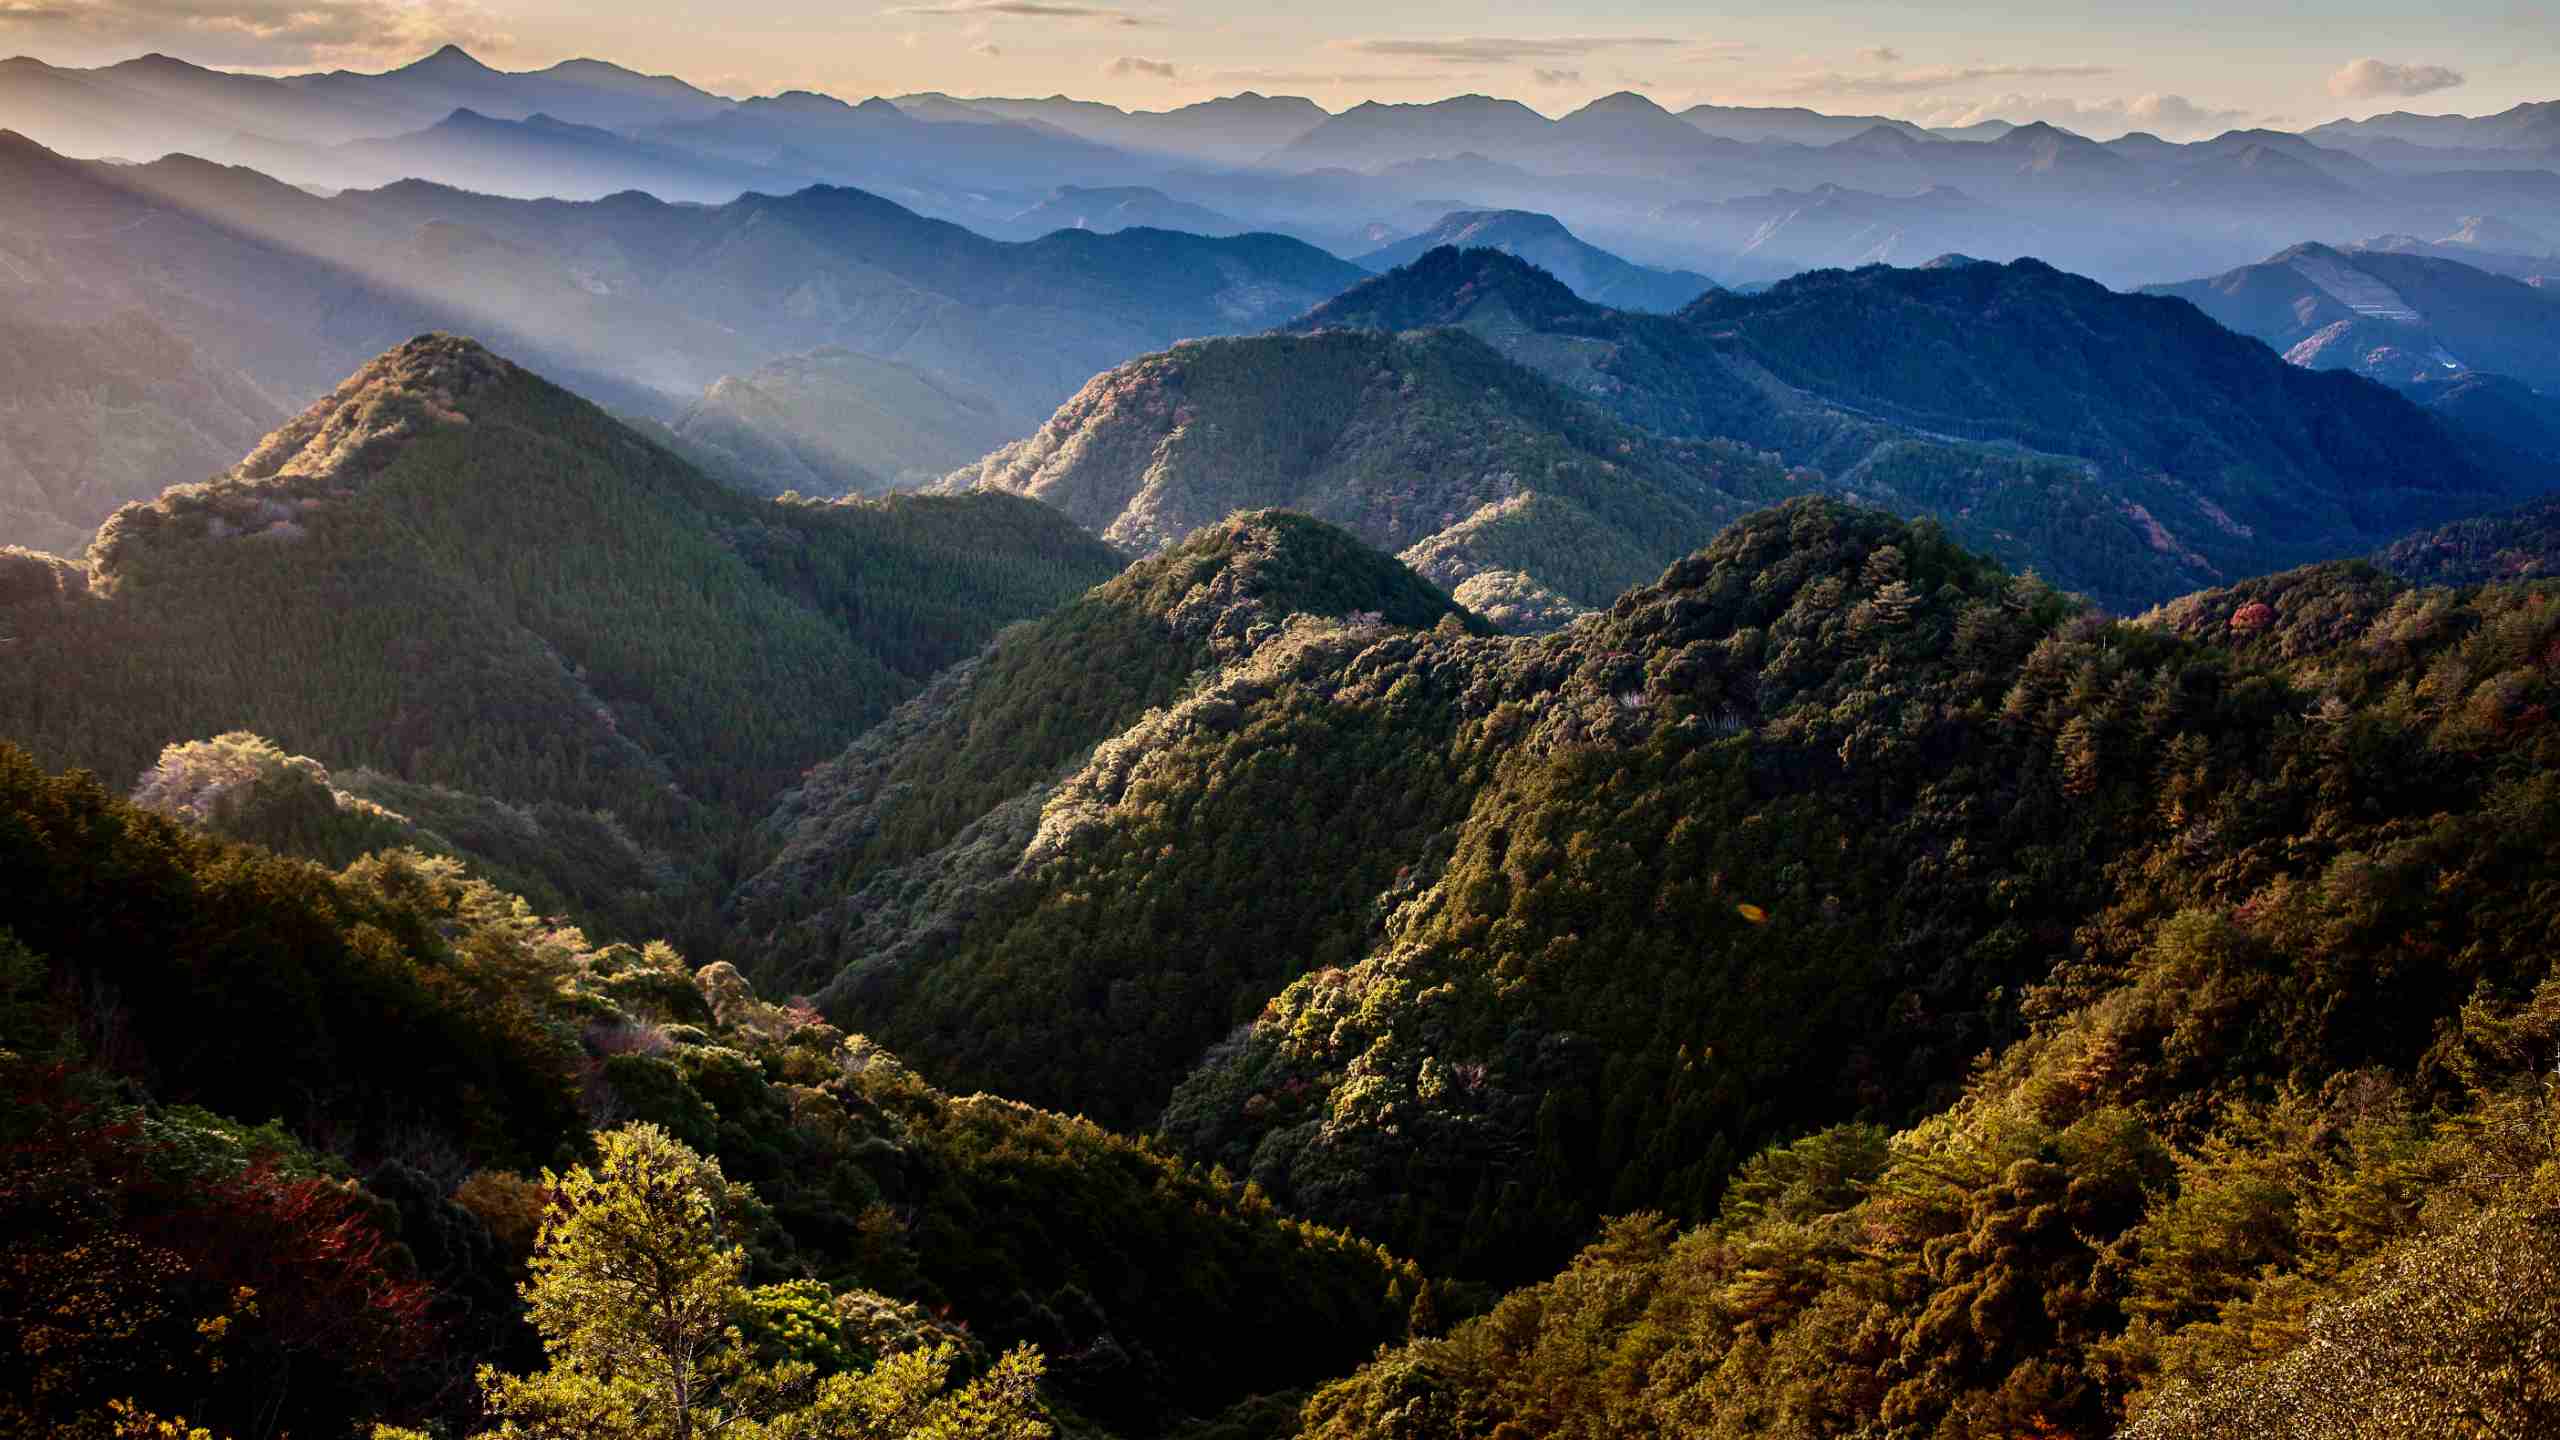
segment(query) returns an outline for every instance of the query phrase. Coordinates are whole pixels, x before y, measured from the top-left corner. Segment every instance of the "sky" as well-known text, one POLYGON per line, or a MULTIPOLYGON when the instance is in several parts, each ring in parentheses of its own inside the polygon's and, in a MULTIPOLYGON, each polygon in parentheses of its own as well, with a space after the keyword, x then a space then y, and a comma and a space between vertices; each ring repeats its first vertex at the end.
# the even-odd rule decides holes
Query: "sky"
POLYGON ((2000 0, 1795 0, 1711 5, 1635 0, 1460 7, 1381 0, 740 0, 623 0, 609 7, 549 0, 0 0, 0 52, 83 66, 159 51, 204 64, 265 71, 390 68, 451 42, 506 70, 588 55, 739 96, 811 88, 853 99, 934 89, 962 96, 1063 94, 1154 110, 1245 90, 1306 95, 1336 111, 1364 100, 1425 101, 1468 92, 1510 96, 1554 116, 1614 90, 1635 90, 1675 110, 1692 104, 1789 105, 1950 125, 1986 118, 2050 120, 2103 138, 2136 128, 2178 138, 2256 124, 2292 128, 2395 109, 2482 114, 2560 95, 2560 26, 2548 0, 2225 0, 2213 5, 2047 0, 2028 11, 2000 0))

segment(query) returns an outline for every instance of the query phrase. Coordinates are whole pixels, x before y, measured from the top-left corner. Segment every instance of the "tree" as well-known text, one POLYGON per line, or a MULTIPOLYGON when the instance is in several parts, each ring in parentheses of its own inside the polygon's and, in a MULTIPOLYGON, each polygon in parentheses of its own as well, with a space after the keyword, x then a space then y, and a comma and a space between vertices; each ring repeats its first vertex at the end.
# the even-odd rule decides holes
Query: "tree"
MULTIPOLYGON (((1044 1440, 1050 1433, 1037 1401, 1042 1360, 1026 1346, 955 1391, 949 1385, 957 1350, 948 1343, 889 1355, 865 1373, 825 1375, 803 1360, 760 1366, 734 1322, 746 1302, 744 1249, 732 1239, 754 1197, 705 1158, 654 1125, 635 1124, 598 1136, 599 1161, 544 1180, 550 1196, 524 1294, 550 1360, 549 1369, 522 1378, 484 1369, 480 1379, 489 1410, 501 1424, 483 1440, 1044 1440)), ((417 1440, 413 1433, 381 1427, 374 1440, 417 1440)))

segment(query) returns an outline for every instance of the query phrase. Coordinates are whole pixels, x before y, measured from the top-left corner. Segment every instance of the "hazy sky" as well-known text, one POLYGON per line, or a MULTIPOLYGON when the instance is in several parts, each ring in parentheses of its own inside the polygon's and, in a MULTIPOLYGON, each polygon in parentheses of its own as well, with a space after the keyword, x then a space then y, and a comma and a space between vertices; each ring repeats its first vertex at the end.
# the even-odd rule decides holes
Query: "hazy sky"
POLYGON ((2105 136, 2133 127, 2183 135, 2247 124, 2303 125, 2395 108, 2482 113, 2560 95, 2560 25, 2549 0, 2329 0, 2226 0, 2209 6, 2049 0, 2028 10, 2000 0, 1801 0, 1705 5, 1639 0, 1492 7, 1398 4, 1388 0, 1293 0, 1245 5, 1199 0, 628 0, 610 7, 548 0, 0 0, 0 52, 89 65, 157 49, 206 64, 267 69, 387 68, 451 40, 510 70, 588 54, 737 95, 812 87, 851 98, 932 89, 967 95, 1071 95, 1154 109, 1247 89, 1308 95, 1336 110, 1363 99, 1424 100, 1473 91, 1511 96, 1554 115, 1614 89, 1635 89, 1674 109, 1694 103, 1786 104, 1948 123, 1989 116, 2050 119, 2105 136))

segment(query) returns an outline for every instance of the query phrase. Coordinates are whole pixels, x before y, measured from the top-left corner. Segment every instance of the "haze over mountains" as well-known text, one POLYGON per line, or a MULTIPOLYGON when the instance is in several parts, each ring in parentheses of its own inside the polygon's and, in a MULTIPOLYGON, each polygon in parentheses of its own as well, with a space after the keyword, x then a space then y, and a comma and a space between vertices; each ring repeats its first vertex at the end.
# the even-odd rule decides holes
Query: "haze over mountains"
POLYGON ((916 459, 888 434, 854 463, 886 480, 911 467, 938 469, 1035 424, 1097 370, 1189 335, 1256 330, 1290 319, 1364 273, 1306 245, 1269 235, 1216 239, 1166 232, 1062 233, 1019 245, 993 241, 862 192, 824 187, 709 206, 672 205, 636 192, 588 203, 514 201, 414 182, 323 199, 252 172, 179 157, 135 167, 70 161, 18 136, 0 136, 0 298, 10 316, 71 332, 98 369, 102 409, 85 421, 76 408, 52 410, 44 452, 69 457, 113 444, 166 447, 121 482, 57 480, 53 471, 35 480, 62 526, 91 529, 108 508, 238 459, 243 424, 270 425, 375 352, 428 329, 466 331, 529 357, 601 401, 646 417, 676 422, 721 380, 832 345, 910 368, 994 421, 916 459))
MULTIPOLYGON (((228 75, 157 55, 93 70, 0 62, 0 1312, 0 1431, 75 1440, 859 1434, 869 1440, 1505 1440, 1868 1435, 1960 1440, 2560 1434, 2560 904, 2560 107, 2101 141, 2028 116, 1962 125, 1607 96, 1560 116, 1496 95, 1342 109, 1257 91, 1156 112, 1044 98, 727 96, 589 59, 509 74, 452 47, 383 74, 228 75)), ((972 3, 906 19, 1156 33, 1148 13, 972 3)), ((1379 45, 1439 66, 1509 41, 1379 45)), ((2452 74, 2358 60, 2406 89, 2452 74)))
POLYGON ((1329 113, 1305 100, 1248 93, 1162 112, 1131 112, 1070 98, 974 100, 935 93, 851 102, 805 91, 737 100, 586 59, 522 74, 495 70, 453 47, 387 73, 261 77, 206 70, 160 55, 86 71, 17 59, 0 68, 0 124, 69 154, 148 160, 175 150, 253 167, 298 184, 369 187, 415 178, 519 197, 599 198, 625 188, 710 203, 824 183, 862 187, 917 210, 1010 235, 1046 220, 1103 229, 1076 206, 1044 213, 1060 188, 1130 191, 1144 213, 1200 231, 1274 229, 1356 256, 1373 226, 1410 236, 1453 210, 1521 210, 1544 214, 1635 262, 1745 280, 1773 279, 1795 267, 1869 259, 1920 260, 1950 250, 2001 260, 2027 254, 2113 284, 2163 283, 2231 267, 2305 240, 2337 243, 2384 234, 2444 235, 2479 214, 2545 233, 2560 229, 2550 107, 2529 105, 2478 120, 2385 116, 2296 134, 2255 128, 2179 145, 2139 132, 2100 144, 2045 123, 1979 125, 1944 133, 1876 116, 1828 116, 1801 109, 1697 106, 1676 114, 1633 92, 1614 93, 1554 119, 1515 101, 1480 95, 1329 113), (1737 222, 1762 197, 1829 187, 1851 206, 1880 212, 1918 196, 1929 203, 1848 250, 1827 219, 1790 236, 1737 222), (1742 204, 1723 224, 1692 207, 1742 204))

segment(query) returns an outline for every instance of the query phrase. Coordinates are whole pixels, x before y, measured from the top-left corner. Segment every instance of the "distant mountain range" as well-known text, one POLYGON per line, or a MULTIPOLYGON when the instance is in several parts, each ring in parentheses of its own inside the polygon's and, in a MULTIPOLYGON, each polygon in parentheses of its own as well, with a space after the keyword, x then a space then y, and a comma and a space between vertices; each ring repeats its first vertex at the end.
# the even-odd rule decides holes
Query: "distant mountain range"
POLYGON ((1698 107, 1675 113, 1631 90, 1602 97, 1558 117, 1487 94, 1327 112, 1304 98, 1247 93, 1154 113, 1065 98, 970 98, 930 92, 854 103, 805 91, 735 100, 591 59, 511 74, 451 48, 381 75, 240 76, 157 56, 85 71, 17 59, 0 66, 0 122, 65 153, 146 160, 174 151, 253 167, 293 183, 335 190, 417 179, 522 198, 602 198, 628 190, 706 204, 824 184, 855 187, 1004 238, 1035 238, 1046 227, 1284 233, 1354 257, 1457 211, 1519 210, 1552 216, 1579 236, 1636 263, 1753 284, 1811 267, 1957 251, 2001 259, 2030 255, 2114 285, 2158 284, 2233 267, 2302 240, 2336 244, 2379 234, 2445 235, 2470 216, 2498 215, 2531 233, 2560 233, 2560 183, 2547 104, 2480 119, 2388 116, 2296 134, 2258 127, 2183 144, 2140 132, 2102 143, 2046 123, 1986 122, 1941 132, 1881 116, 1832 116, 1798 108, 1698 107), (1823 213, 1779 225, 1808 193, 1823 213))
POLYGON ((2262 340, 2301 366, 2353 370, 2386 383, 2405 385, 2451 372, 2477 370, 2509 375, 2539 389, 2560 391, 2560 295, 2442 256, 2396 249, 2345 249, 2302 244, 2258 264, 2185 284, 2149 287, 2146 292, 2186 299, 2229 328, 2262 340))
POLYGON ((2552 487, 2549 466, 2459 434, 2392 392, 2351 377, 2308 374, 2180 304, 2116 293, 2032 261, 1808 273, 1754 295, 1712 293, 1670 318, 1626 314, 1588 305, 1541 272, 1494 252, 1438 251, 1318 308, 1298 329, 1461 327, 1624 421, 1663 436, 1735 439, 1820 474, 1821 483, 1910 514, 1934 514, 1969 542, 2117 606, 2137 606, 2208 579, 2364 550, 2415 527, 2494 507, 2552 487))
POLYGON ((1107 372, 1027 438, 951 475, 943 489, 995 488, 1048 501, 1122 548, 1148 554, 1237 507, 1289 506, 1342 525, 1515 628, 1545 628, 1582 611, 1748 506, 1810 491, 1848 495, 1907 514, 1933 516, 1962 538, 2120 609, 2137 609, 2211 579, 2367 550, 2411 529, 2495 508, 2552 487, 2550 461, 2495 434, 2461 431, 2381 386, 2302 370, 2178 303, 2118 294, 2039 264, 1967 261, 1798 276, 1756 296, 1710 292, 1671 316, 1593 306, 1547 272, 1502 251, 1440 247, 1319 307, 1284 334, 1189 345, 1107 372))
POLYGON ((1512 629, 1547 628, 1606 602, 1748 506, 1785 492, 1786 473, 1760 454, 1730 445, 1673 445, 1616 422, 1461 330, 1412 334, 1330 331, 1194 343, 1105 372, 1033 435, 953 474, 939 489, 1004 491, 1047 502, 1127 552, 1153 554, 1237 508, 1293 509, 1343 527, 1512 629))
POLYGON ((2310 128, 2303 134, 2318 143, 2346 148, 2385 144, 2454 151, 2545 151, 2560 147, 2560 100, 2521 104, 2491 116, 2469 117, 2454 114, 2420 115, 2404 111, 2387 112, 2361 120, 2339 120, 2310 128))
MULTIPOLYGON (((718 381, 830 345, 907 368, 996 416, 996 437, 1027 432, 1096 372, 1188 336, 1261 330, 1289 319, 1362 277, 1360 268, 1276 235, 1218 239, 1159 231, 1061 234, 1022 244, 999 243, 859 191, 821 188, 712 206, 670 205, 639 194, 580 204, 511 200, 410 183, 323 199, 247 171, 180 158, 130 167, 68 160, 16 136, 0 136, 0 320, 97 338, 73 343, 83 374, 84 402, 29 405, 2 431, 26 491, 71 531, 93 527, 115 503, 211 472, 304 397, 399 339, 437 328, 474 334, 524 356, 614 408, 673 421, 718 381), (112 445, 133 459, 117 466, 73 462, 112 445)), ((960 450, 889 439, 851 462, 882 477, 957 463, 994 440, 955 412, 915 418, 917 430, 970 437, 960 450)))
POLYGON ((747 375, 722 378, 670 425, 678 447, 708 472, 742 489, 768 496, 796 490, 813 497, 867 494, 929 482, 1005 443, 1015 433, 992 398, 955 380, 844 349, 829 348, 772 362, 747 375))
POLYGON ((1426 230, 1357 257, 1355 262, 1373 271, 1392 270, 1442 246, 1490 249, 1519 257, 1555 276, 1584 300, 1620 309, 1668 313, 1718 287, 1708 277, 1691 272, 1636 265, 1578 239, 1554 217, 1521 211, 1453 212, 1426 230))
POLYGON ((1234 235, 1251 228, 1212 209, 1175 199, 1161 190, 1144 186, 1101 187, 1063 186, 1042 202, 988 229, 990 233, 1013 238, 1032 238, 1066 228, 1107 234, 1131 228, 1151 228, 1207 235, 1234 235))

